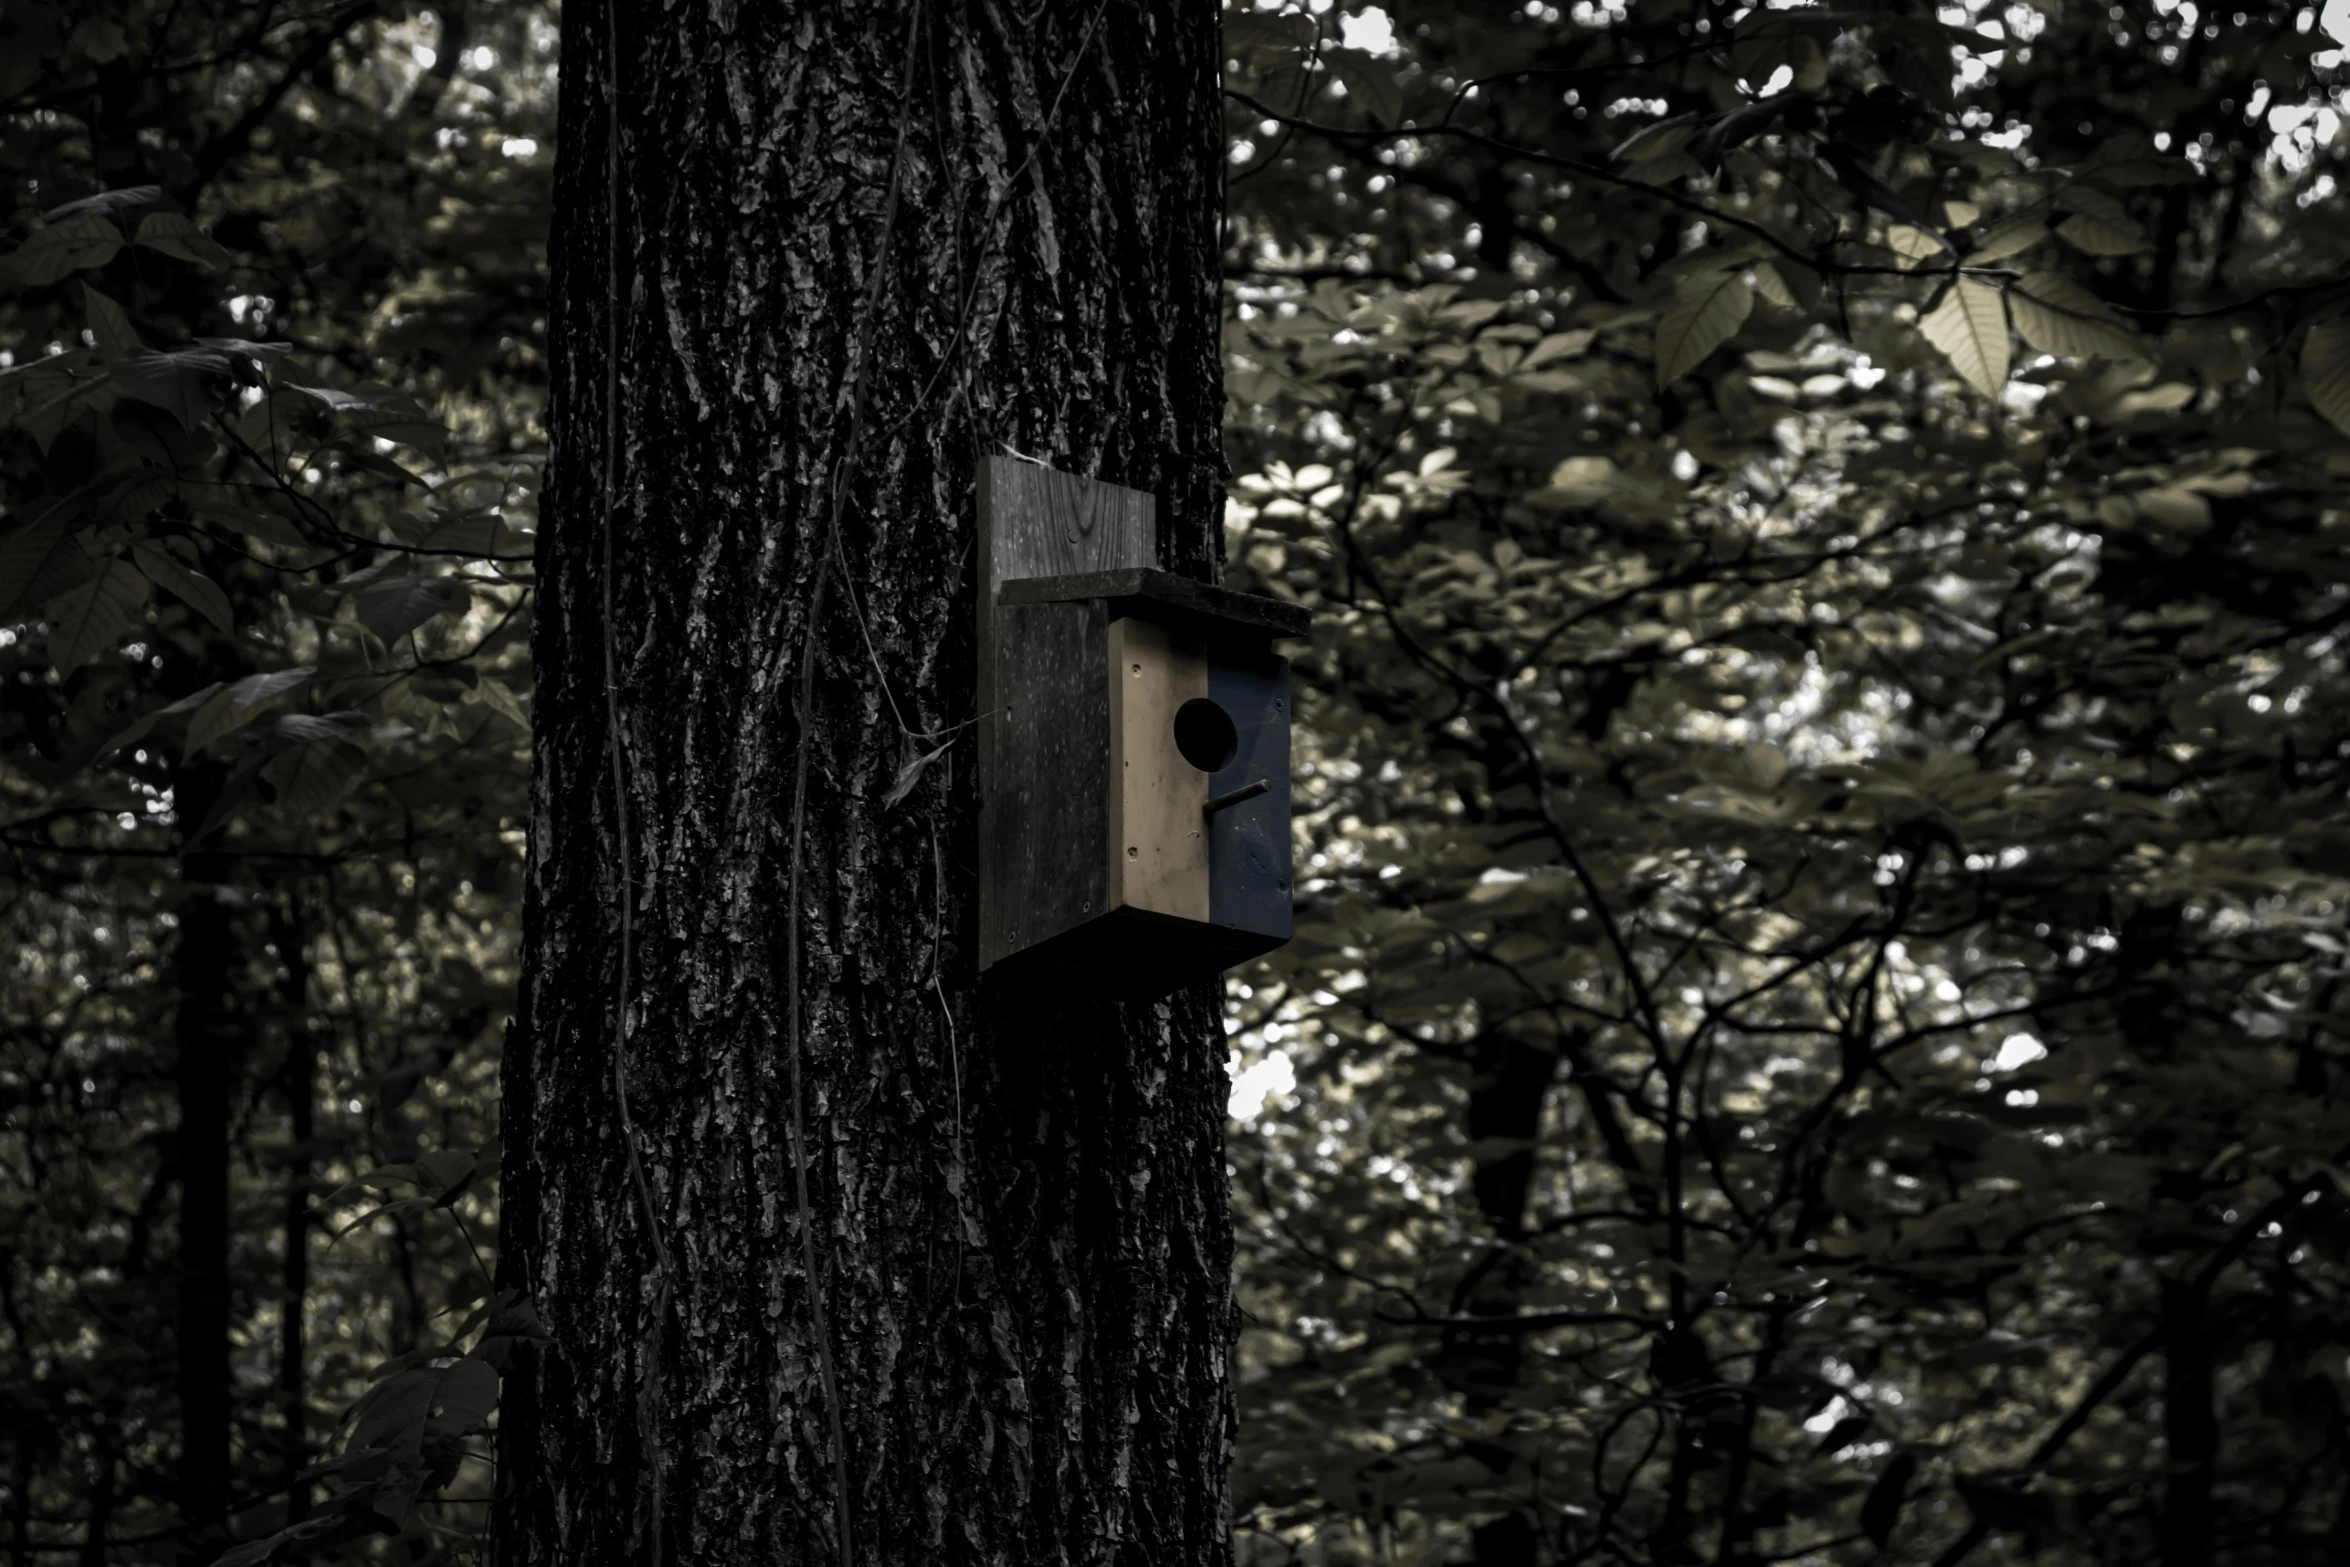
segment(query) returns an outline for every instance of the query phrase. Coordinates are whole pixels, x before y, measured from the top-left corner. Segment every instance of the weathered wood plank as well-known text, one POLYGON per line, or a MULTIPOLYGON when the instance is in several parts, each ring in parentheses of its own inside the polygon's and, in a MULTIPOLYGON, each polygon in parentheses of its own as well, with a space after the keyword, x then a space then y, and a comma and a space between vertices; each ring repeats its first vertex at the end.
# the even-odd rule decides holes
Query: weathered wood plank
POLYGON ((1174 741, 1176 712, 1188 701, 1208 698, 1209 670, 1201 639, 1129 617, 1109 623, 1106 681, 1109 732, 1107 853, 1109 906, 1141 909, 1204 923, 1210 918, 1210 871, 1206 813, 1209 774, 1185 762, 1174 741))
POLYGON ((1001 588, 1008 579, 1155 567, 1159 551, 1156 500, 1147 493, 1002 457, 984 459, 979 476, 978 693, 981 806, 980 961, 982 969, 1106 909, 1108 718, 1104 669, 1106 614, 1101 604, 1002 607, 1001 588), (1055 824, 1049 836, 1033 830, 1040 821, 1055 824))
POLYGON ((1004 706, 993 729, 993 761, 983 817, 982 886, 994 892, 982 933, 983 966, 1086 922, 1109 907, 1104 882, 1110 789, 1109 699, 1104 670, 1107 609, 1097 602, 1008 607, 999 613, 1004 706))
POLYGON ((1148 493, 1008 458, 994 457, 984 461, 980 532, 990 592, 1009 579, 1157 567, 1156 499, 1148 493))

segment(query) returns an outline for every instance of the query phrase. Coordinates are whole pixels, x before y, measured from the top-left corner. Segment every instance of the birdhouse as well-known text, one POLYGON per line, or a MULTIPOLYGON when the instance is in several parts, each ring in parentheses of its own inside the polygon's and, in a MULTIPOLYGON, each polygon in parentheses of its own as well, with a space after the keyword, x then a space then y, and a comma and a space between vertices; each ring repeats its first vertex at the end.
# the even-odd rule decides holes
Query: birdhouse
POLYGON ((1311 614, 1299 605, 1204 584, 1157 569, 1156 505, 1152 495, 1010 459, 988 459, 980 483, 980 966, 1026 969, 1094 991, 1154 996, 1282 945, 1291 935, 1289 665, 1272 643, 1307 631, 1311 614))

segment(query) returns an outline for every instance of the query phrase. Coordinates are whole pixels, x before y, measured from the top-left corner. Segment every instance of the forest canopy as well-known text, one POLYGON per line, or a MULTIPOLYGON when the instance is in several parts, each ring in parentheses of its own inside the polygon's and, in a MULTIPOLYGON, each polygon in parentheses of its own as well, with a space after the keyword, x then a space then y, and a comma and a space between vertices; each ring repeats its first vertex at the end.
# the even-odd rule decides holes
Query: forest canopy
MULTIPOLYGON (((1298 939, 1227 979, 1239 1331, 1233 1529, 1241 1563, 2318 1563, 2350 1557, 2350 1054, 2341 989, 2349 954, 2350 226, 2344 20, 2310 5, 1419 3, 1310 0, 1225 11, 1226 581, 1316 611, 1297 656, 1298 939)), ((0 21, 0 153, 13 195, 0 277, 0 1170, 0 1534, 13 1561, 442 1560, 480 1549, 501 1375, 542 1333, 534 1301, 497 1285, 499 1066, 518 973, 559 19, 543 4, 16 2, 0 21)))

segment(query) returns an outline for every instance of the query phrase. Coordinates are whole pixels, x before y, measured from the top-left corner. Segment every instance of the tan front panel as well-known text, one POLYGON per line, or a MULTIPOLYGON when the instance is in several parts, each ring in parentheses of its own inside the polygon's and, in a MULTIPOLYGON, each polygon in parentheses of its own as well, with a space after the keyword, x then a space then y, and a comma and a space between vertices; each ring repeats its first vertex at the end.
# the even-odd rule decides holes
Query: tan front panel
POLYGON ((1123 617, 1107 627, 1110 718, 1108 902, 1204 922, 1209 918, 1209 848, 1204 813, 1210 776, 1189 765, 1176 747, 1174 719, 1183 702, 1207 696, 1209 671, 1201 644, 1148 622, 1123 617))

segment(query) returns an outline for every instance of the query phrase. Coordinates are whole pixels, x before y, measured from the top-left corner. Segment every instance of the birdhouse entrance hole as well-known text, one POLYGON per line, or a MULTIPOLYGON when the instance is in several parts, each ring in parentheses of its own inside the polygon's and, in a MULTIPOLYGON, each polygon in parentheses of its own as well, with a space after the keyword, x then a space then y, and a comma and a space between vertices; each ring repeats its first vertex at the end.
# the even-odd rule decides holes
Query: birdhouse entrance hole
POLYGON ((1238 749, 1238 730, 1232 718, 1221 705, 1209 698, 1194 698, 1182 704, 1174 718, 1174 735, 1179 754, 1194 768, 1204 773, 1217 773, 1230 764, 1238 749))

